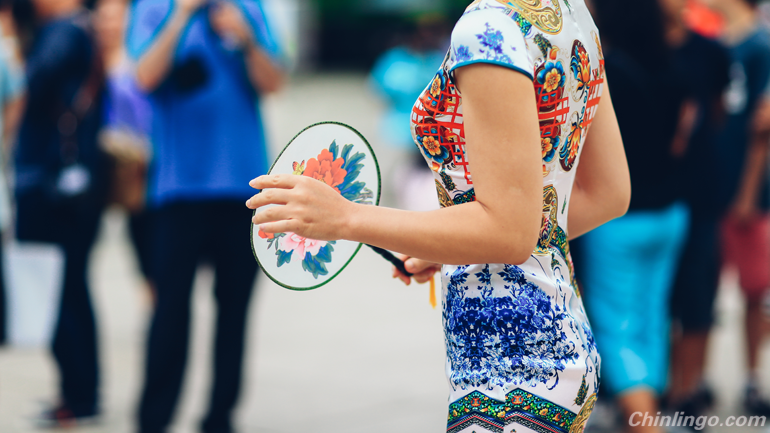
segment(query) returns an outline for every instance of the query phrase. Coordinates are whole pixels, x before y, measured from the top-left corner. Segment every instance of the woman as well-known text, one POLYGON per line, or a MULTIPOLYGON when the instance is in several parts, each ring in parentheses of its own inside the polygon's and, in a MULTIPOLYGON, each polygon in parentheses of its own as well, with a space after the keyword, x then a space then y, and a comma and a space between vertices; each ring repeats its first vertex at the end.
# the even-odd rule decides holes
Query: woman
POLYGON ((95 52, 87 14, 82 7, 82 0, 26 0, 18 2, 16 13, 20 31, 26 38, 25 60, 28 89, 26 110, 23 116, 15 157, 16 176, 15 189, 18 211, 16 234, 20 240, 58 244, 64 253, 65 266, 58 319, 52 345, 53 353, 60 376, 59 402, 44 413, 39 421, 45 426, 67 426, 89 419, 98 414, 98 393, 99 379, 96 325, 87 282, 88 257, 96 238, 106 190, 104 156, 98 149, 96 137, 101 124, 100 94, 102 86, 100 63, 95 52), (30 14, 25 21, 23 11, 25 6, 30 14))
POLYGON ((631 193, 623 146, 609 94, 603 85, 604 72, 597 30, 583 1, 530 1, 474 0, 454 28, 449 55, 415 107, 412 117, 414 136, 435 177, 443 209, 422 213, 359 205, 347 201, 326 184, 295 175, 261 176, 250 185, 263 191, 246 202, 254 210, 269 204, 285 204, 258 212, 252 220, 266 233, 291 232, 320 240, 349 239, 398 251, 410 257, 405 264, 419 282, 428 278, 443 264, 442 271, 448 378, 451 386, 448 432, 581 432, 595 403, 599 382, 599 358, 574 280, 567 238, 577 237, 625 213, 631 193))
POLYGON ((588 234, 581 241, 582 280, 587 307, 593 322, 596 339, 603 357, 603 382, 611 395, 617 399, 624 420, 629 420, 631 431, 660 432, 660 427, 642 425, 643 417, 634 413, 658 413, 658 401, 667 384, 669 321, 669 301, 676 269, 689 226, 689 209, 679 198, 680 194, 675 180, 676 154, 683 154, 691 135, 697 110, 691 99, 683 54, 670 48, 687 35, 669 31, 668 19, 675 20, 685 3, 679 1, 641 0, 623 3, 612 0, 594 0, 595 15, 605 43, 606 69, 613 80, 610 85, 628 159, 634 194, 628 214, 588 234), (641 126, 640 120, 656 112, 655 118, 641 126), (635 20, 623 20, 628 16, 635 16, 635 20))

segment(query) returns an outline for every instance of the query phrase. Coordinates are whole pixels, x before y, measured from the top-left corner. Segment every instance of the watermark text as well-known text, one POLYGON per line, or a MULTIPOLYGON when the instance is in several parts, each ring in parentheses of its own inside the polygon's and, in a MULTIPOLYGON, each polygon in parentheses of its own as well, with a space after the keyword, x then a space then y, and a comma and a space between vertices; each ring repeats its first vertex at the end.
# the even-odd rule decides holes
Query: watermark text
POLYGON ((677 412, 672 415, 659 412, 654 415, 649 413, 635 412, 629 417, 629 426, 634 427, 691 427, 698 431, 705 429, 707 427, 765 427, 766 416, 730 416, 723 419, 718 416, 689 416, 682 412, 677 412))

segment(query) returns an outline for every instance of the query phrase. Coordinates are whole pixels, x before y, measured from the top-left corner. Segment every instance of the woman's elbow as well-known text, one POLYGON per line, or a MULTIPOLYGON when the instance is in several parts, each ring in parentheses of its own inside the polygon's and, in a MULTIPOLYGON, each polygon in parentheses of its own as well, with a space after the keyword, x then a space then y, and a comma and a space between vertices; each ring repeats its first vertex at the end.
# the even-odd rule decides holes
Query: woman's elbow
POLYGON ((534 251, 536 243, 535 245, 534 242, 531 249, 523 245, 509 245, 493 247, 494 251, 489 251, 476 259, 483 263, 492 263, 505 264, 519 266, 525 263, 530 258, 534 251))
POLYGON ((261 94, 266 95, 277 93, 281 91, 285 87, 286 83, 286 78, 282 72, 275 71, 272 75, 260 81, 258 81, 257 86, 261 94))
POLYGON ((511 260, 504 262, 507 264, 511 264, 517 266, 522 265, 528 261, 534 252, 535 250, 534 245, 532 249, 521 248, 510 256, 511 260))
POLYGON ((612 212, 612 219, 623 217, 628 212, 630 205, 632 193, 630 181, 619 184, 613 194, 611 210, 612 212))
POLYGON ((137 87, 145 93, 152 93, 161 85, 168 72, 163 67, 153 63, 151 58, 146 58, 146 57, 139 60, 134 71, 135 78, 137 87))
POLYGON ((514 265, 521 265, 529 260, 536 248, 540 238, 540 231, 542 223, 542 217, 539 213, 537 218, 525 223, 521 223, 516 230, 512 231, 507 238, 506 242, 507 248, 503 249, 505 255, 497 262, 514 265))
POLYGON ((159 85, 158 80, 154 79, 148 74, 144 73, 141 69, 137 69, 135 77, 137 87, 142 91, 146 93, 150 93, 154 91, 159 85))

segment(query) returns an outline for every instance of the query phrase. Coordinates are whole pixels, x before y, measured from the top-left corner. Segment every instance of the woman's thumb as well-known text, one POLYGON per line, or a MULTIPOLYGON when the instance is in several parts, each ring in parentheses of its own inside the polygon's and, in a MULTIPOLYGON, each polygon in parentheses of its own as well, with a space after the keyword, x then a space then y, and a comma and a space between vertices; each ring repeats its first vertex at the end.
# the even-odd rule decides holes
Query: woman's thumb
POLYGON ((411 258, 405 261, 405 268, 408 272, 413 274, 418 272, 417 265, 417 260, 411 258))

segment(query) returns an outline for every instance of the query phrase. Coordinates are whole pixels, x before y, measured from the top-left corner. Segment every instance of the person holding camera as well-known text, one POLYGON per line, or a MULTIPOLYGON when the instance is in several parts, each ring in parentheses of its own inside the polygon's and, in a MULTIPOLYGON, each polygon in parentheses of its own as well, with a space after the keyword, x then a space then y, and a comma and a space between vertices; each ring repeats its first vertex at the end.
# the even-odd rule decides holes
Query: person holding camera
POLYGON ((148 341, 144 387, 139 408, 139 432, 144 433, 165 433, 172 420, 182 386, 189 342, 191 291, 198 261, 206 258, 214 265, 216 275, 214 291, 218 309, 212 393, 208 413, 202 424, 203 433, 228 433, 233 431, 231 415, 239 394, 247 313, 257 268, 245 230, 251 212, 242 205, 250 195, 248 183, 254 172, 267 172, 268 166, 264 133, 258 106, 259 96, 279 89, 283 81, 277 48, 258 0, 139 0, 133 10, 127 37, 129 55, 136 63, 136 81, 150 96, 154 117, 152 128, 153 160, 150 167, 148 204, 154 213, 152 277, 157 295, 148 341))

